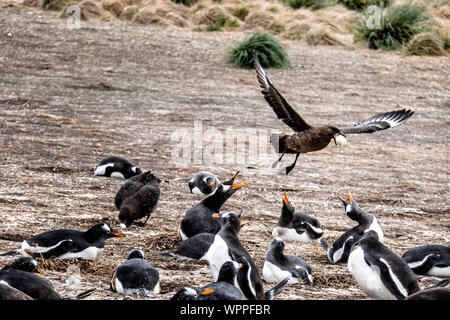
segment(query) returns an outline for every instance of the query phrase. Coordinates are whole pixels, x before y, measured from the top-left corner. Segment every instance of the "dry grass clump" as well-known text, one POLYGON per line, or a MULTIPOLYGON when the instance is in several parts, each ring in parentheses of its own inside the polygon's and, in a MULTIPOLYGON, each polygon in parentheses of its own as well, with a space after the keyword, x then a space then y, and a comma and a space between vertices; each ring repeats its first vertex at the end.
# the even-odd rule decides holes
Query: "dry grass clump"
POLYGON ((245 21, 246 25, 250 28, 260 27, 266 29, 270 28, 269 27, 275 19, 275 15, 274 14, 267 11, 261 10, 256 10, 251 12, 246 16, 245 21))
POLYGON ((187 28, 191 26, 189 19, 189 9, 182 5, 178 5, 170 1, 156 0, 152 0, 147 2, 143 8, 134 16, 133 21, 143 24, 153 24, 165 26, 174 26, 183 28, 187 28))
POLYGON ((345 45, 331 32, 330 32, 329 28, 323 25, 313 25, 310 30, 306 33, 305 38, 305 39, 308 44, 316 46, 317 45, 345 45))
POLYGON ((414 55, 425 56, 423 55, 432 56, 444 56, 448 55, 444 48, 444 44, 443 40, 440 35, 435 32, 426 32, 417 35, 410 41, 406 47, 406 53, 409 55, 414 55))

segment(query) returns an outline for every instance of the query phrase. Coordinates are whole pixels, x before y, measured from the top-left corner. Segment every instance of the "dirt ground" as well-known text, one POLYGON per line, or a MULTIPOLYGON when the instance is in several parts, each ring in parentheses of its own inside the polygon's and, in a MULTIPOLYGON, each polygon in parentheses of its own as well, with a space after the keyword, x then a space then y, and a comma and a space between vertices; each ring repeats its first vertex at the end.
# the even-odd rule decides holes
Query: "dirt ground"
MULTIPOLYGON (((214 171, 222 181, 241 171, 240 181, 250 185, 238 191, 224 206, 223 211, 243 211, 242 218, 251 222, 241 230, 240 238, 260 268, 280 213, 284 190, 298 210, 318 218, 330 243, 354 224, 345 214, 337 195, 345 197, 350 191, 360 206, 377 217, 385 235, 385 244, 400 255, 410 247, 427 244, 450 244, 449 188, 450 58, 406 57, 394 52, 379 52, 352 48, 302 45, 292 41, 283 41, 294 68, 286 70, 266 69, 273 83, 311 124, 349 125, 377 113, 408 107, 416 112, 406 124, 383 132, 349 137, 349 144, 341 148, 332 144, 322 151, 301 156, 293 172, 287 177, 281 171, 294 160, 287 156, 275 171, 265 170, 277 157, 273 154, 265 155, 260 162, 175 164, 171 155, 178 142, 172 139, 172 133, 182 129, 192 133, 196 119, 202 121, 203 129, 234 130, 248 128, 276 131, 289 131, 275 116, 260 94, 254 71, 238 69, 225 62, 225 52, 233 42, 243 39, 246 34, 238 32, 193 32, 172 28, 144 27, 130 23, 82 23, 82 29, 69 30, 56 13, 27 8, 1 7, 0 12, 0 226, 0 252, 12 250, 31 235, 57 228, 85 229, 103 220, 118 229, 113 199, 123 180, 94 177, 91 169, 103 158, 112 154, 124 156, 161 177, 161 198, 146 227, 132 226, 124 231, 126 238, 109 240, 99 261, 38 261, 46 276, 61 294, 70 295, 92 287, 99 288, 87 299, 125 299, 122 295, 109 291, 109 281, 115 267, 125 260, 131 248, 142 247, 148 260, 160 271, 162 293, 151 299, 168 299, 182 286, 202 286, 213 280, 205 262, 165 260, 155 257, 155 253, 176 249, 181 242, 177 230, 184 213, 202 198, 189 194, 187 182, 191 175, 200 170, 214 171)), ((277 299, 367 299, 343 264, 330 264, 321 246, 287 242, 285 253, 299 255, 312 266, 314 281, 312 285, 289 285, 277 299)), ((438 278, 419 276, 421 288, 437 282, 438 278)), ((0 267, 12 261, 17 257, 1 257, 0 267)))

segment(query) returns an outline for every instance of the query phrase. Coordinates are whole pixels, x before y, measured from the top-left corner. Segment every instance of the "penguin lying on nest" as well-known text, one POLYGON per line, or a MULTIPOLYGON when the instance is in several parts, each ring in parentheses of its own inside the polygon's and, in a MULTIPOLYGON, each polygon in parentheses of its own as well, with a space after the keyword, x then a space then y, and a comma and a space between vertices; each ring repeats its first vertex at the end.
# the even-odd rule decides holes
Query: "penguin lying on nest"
POLYGON ((104 176, 114 178, 124 179, 128 179, 133 176, 137 175, 142 174, 142 170, 127 159, 117 156, 110 156, 103 159, 94 169, 94 175, 99 176, 104 176))
POLYGON ((74 296, 63 297, 55 291, 54 287, 50 282, 41 276, 36 274, 37 273, 44 274, 37 267, 36 261, 31 258, 23 257, 4 267, 0 272, 0 280, 10 286, 36 300, 75 300, 87 297, 96 289, 90 289, 74 296))
POLYGON ((172 296, 171 300, 244 300, 244 297, 239 289, 235 285, 236 277, 238 270, 243 266, 233 261, 226 261, 221 267, 218 276, 217 281, 208 284, 200 289, 189 287, 185 287, 179 290, 172 296))
POLYGON ((144 259, 144 253, 138 249, 133 249, 129 254, 128 259, 115 269, 110 282, 110 287, 112 291, 128 295, 136 294, 142 297, 146 297, 152 294, 154 295, 160 293, 160 288, 159 281, 160 279, 158 270, 154 266, 144 259))
POLYGON ((272 240, 266 254, 262 271, 264 281, 268 283, 278 283, 287 277, 289 278, 288 284, 294 284, 299 283, 299 279, 302 279, 305 284, 313 283, 313 278, 311 274, 312 270, 310 266, 300 257, 293 255, 285 255, 283 251, 285 247, 284 241, 278 237, 272 238, 272 240))
POLYGON ((288 199, 286 192, 284 192, 283 203, 281 214, 277 226, 273 229, 272 234, 274 237, 278 237, 285 241, 290 240, 304 242, 318 242, 322 238, 323 232, 317 219, 303 213, 296 212, 294 205, 288 199))
POLYGON ((96 260, 103 251, 107 239, 115 237, 125 237, 122 233, 117 232, 112 229, 105 223, 101 223, 93 226, 86 231, 81 231, 69 229, 60 229, 48 231, 34 236, 29 239, 23 241, 20 248, 1 254, 0 256, 11 255, 20 253, 24 256, 33 258, 40 257, 46 258, 55 257, 62 259, 66 259, 79 258, 89 260, 96 260))
MULTIPOLYGON (((372 230, 368 230, 364 234, 354 245, 348 258, 348 269, 360 286, 363 291, 373 299, 384 300, 402 300, 416 293, 421 292, 416 276, 406 262, 379 241, 378 233, 372 230)), ((448 284, 448 279, 446 279, 424 290, 444 286, 448 284)))
POLYGON ((410 249, 403 254, 402 258, 415 273, 421 275, 427 275, 439 277, 445 277, 450 278, 450 246, 438 245, 426 245, 410 249))

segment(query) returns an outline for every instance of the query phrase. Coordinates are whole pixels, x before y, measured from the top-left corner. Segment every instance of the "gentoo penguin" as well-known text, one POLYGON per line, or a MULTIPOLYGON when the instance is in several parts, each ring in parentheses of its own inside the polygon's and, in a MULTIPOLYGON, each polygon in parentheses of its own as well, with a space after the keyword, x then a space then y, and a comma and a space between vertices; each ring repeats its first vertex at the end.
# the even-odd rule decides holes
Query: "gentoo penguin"
POLYGON ((219 213, 221 208, 228 198, 241 188, 248 184, 242 184, 236 185, 234 183, 239 173, 238 171, 233 178, 219 185, 215 193, 201 201, 201 202, 187 211, 181 222, 179 231, 181 238, 183 241, 190 237, 194 236, 196 234, 205 232, 215 234, 220 230, 221 226, 220 222, 211 216, 215 213, 219 213))
POLYGON ((296 111, 273 85, 265 73, 259 62, 257 53, 254 50, 254 65, 257 75, 257 79, 262 90, 261 92, 264 98, 280 120, 290 127, 294 132, 293 134, 271 135, 271 143, 277 152, 282 154, 280 158, 272 165, 273 169, 278 164, 286 153, 296 154, 295 162, 286 168, 286 175, 295 167, 298 158, 300 154, 318 151, 323 149, 328 146, 332 138, 337 146, 346 144, 346 134, 353 134, 370 133, 386 129, 397 126, 403 123, 413 115, 413 111, 404 109, 392 111, 375 115, 350 127, 339 128, 333 125, 313 126, 307 123, 296 111))
POLYGON ((377 232, 370 230, 362 235, 354 245, 348 258, 348 269, 359 284, 362 290, 373 299, 382 300, 393 300, 397 299, 401 300, 412 294, 420 291, 417 278, 408 265, 397 255, 379 241, 377 232))
POLYGON ((268 283, 278 283, 287 277, 289 278, 288 284, 292 284, 299 283, 299 278, 301 278, 305 284, 311 283, 313 282, 313 278, 311 274, 312 269, 303 259, 294 255, 286 255, 283 253, 285 246, 284 241, 280 238, 276 236, 271 242, 265 257, 264 264, 262 271, 264 281, 268 283))
POLYGON ((210 172, 202 171, 197 173, 189 180, 188 185, 189 189, 192 194, 211 196, 217 189, 220 184, 220 182, 216 175, 210 172))
POLYGON ((384 236, 381 228, 375 216, 368 213, 359 207, 355 201, 352 198, 350 193, 348 202, 340 198, 344 205, 345 212, 349 218, 357 222, 358 225, 346 231, 330 246, 325 239, 321 239, 322 247, 327 251, 327 255, 330 261, 335 263, 347 261, 351 248, 359 239, 364 233, 371 230, 377 232, 379 241, 383 241, 384 236))
POLYGON ((30 258, 23 257, 17 260, 0 270, 0 281, 3 281, 10 286, 24 293, 33 299, 40 300, 80 299, 86 297, 96 290, 95 288, 86 291, 78 295, 69 297, 63 297, 58 294, 51 283, 41 276, 36 274, 36 272, 42 273, 37 267, 36 261, 30 258))
POLYGON ((430 289, 422 290, 409 296, 404 299, 406 300, 450 300, 450 288, 432 288, 430 289))
POLYGON ((19 253, 27 257, 34 257, 42 255, 46 258, 53 256, 48 253, 53 253, 61 259, 66 259, 79 258, 89 260, 96 260, 104 249, 105 242, 108 238, 117 237, 123 237, 123 234, 112 230, 106 223, 101 223, 93 226, 84 232, 70 229, 60 229, 49 231, 36 235, 29 239, 22 242, 21 247, 12 251, 2 254, 3 255, 9 255, 19 253))
POLYGON ((295 207, 288 199, 286 192, 284 191, 283 204, 280 217, 277 226, 273 229, 272 234, 274 237, 278 237, 284 240, 291 240, 305 242, 319 242, 323 234, 323 231, 318 220, 306 214, 295 211, 295 207))
POLYGON ((235 285, 237 271, 243 266, 233 261, 226 261, 220 269, 217 281, 208 284, 202 288, 198 289, 197 288, 185 287, 179 290, 172 296, 171 300, 243 300, 244 297, 239 289, 235 285))
POLYGON ((244 300, 244 296, 243 296, 241 291, 235 286, 237 273, 242 266, 242 265, 236 262, 232 261, 227 261, 221 266, 218 277, 217 281, 209 284, 203 287, 200 291, 201 293, 198 300, 244 300))
POLYGON ((246 249, 242 245, 238 237, 238 232, 241 226, 240 215, 237 215, 231 212, 228 212, 221 215, 217 214, 213 214, 215 219, 220 217, 223 221, 221 230, 217 233, 218 237, 222 238, 228 249, 228 256, 218 257, 218 251, 213 252, 210 261, 214 261, 216 264, 216 268, 224 263, 223 259, 228 259, 240 263, 244 266, 239 269, 237 277, 237 285, 247 299, 252 300, 270 300, 280 293, 287 282, 288 278, 285 279, 275 287, 265 292, 264 293, 263 283, 256 265, 246 249))
POLYGON ((21 291, 16 289, 12 287, 6 282, 2 280, 0 282, 0 301, 11 300, 33 300, 31 297, 21 291))
POLYGON ((136 166, 128 160, 121 157, 115 156, 109 156, 101 161, 94 169, 94 175, 99 176, 104 176, 113 178, 128 179, 133 176, 142 174, 142 170, 136 166))
POLYGON ((402 255, 402 259, 405 261, 415 274, 423 275, 427 275, 439 277, 450 277, 450 246, 438 245, 427 245, 414 248, 407 251, 402 255))
POLYGON ((145 222, 138 225, 145 226, 151 214, 156 208, 160 195, 160 184, 161 180, 152 174, 150 170, 135 178, 133 177, 123 184, 116 195, 115 200, 116 207, 119 209, 119 223, 121 227, 129 227, 136 220, 146 217, 145 222))
POLYGON ((159 273, 156 268, 144 259, 144 253, 138 249, 134 249, 129 253, 128 260, 121 264, 114 272, 111 279, 110 286, 112 291, 128 295, 136 294, 142 297, 146 297, 152 294, 157 294, 160 292, 159 277, 159 273))

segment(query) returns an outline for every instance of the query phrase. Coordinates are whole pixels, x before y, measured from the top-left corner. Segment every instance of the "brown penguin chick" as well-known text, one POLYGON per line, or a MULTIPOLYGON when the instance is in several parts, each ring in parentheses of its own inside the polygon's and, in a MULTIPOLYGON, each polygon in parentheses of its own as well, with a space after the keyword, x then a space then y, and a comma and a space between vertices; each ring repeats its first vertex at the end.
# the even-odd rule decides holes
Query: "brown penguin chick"
MULTIPOLYGON (((121 202, 119 211, 119 222, 122 227, 129 227, 133 222, 146 216, 145 222, 138 225, 145 226, 151 214, 156 208, 160 195, 160 184, 161 180, 149 172, 144 174, 146 177, 143 186, 137 190, 134 194, 128 196, 121 202)), ((129 188, 134 190, 133 188, 129 188)))
POLYGON ((121 187, 117 193, 114 200, 116 208, 120 210, 121 205, 123 200, 124 200, 128 197, 133 195, 137 192, 144 186, 154 178, 150 170, 142 174, 134 176, 130 178, 124 183, 123 183, 121 187))
POLYGON ((254 63, 258 81, 262 90, 263 97, 276 114, 278 118, 296 132, 290 135, 281 135, 273 134, 271 137, 271 143, 277 152, 282 154, 280 158, 272 164, 274 169, 286 153, 290 153, 297 154, 294 163, 286 168, 286 175, 293 169, 300 154, 317 151, 325 148, 333 138, 336 145, 338 144, 342 145, 346 143, 346 134, 351 134, 370 133, 386 129, 400 125, 413 115, 413 111, 404 109, 378 114, 368 119, 359 122, 352 127, 339 128, 332 125, 327 125, 316 127, 309 124, 303 119, 272 84, 260 64, 255 50, 254 55, 254 63))

